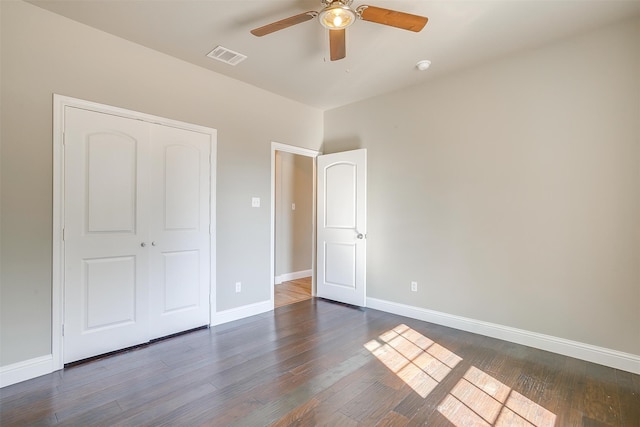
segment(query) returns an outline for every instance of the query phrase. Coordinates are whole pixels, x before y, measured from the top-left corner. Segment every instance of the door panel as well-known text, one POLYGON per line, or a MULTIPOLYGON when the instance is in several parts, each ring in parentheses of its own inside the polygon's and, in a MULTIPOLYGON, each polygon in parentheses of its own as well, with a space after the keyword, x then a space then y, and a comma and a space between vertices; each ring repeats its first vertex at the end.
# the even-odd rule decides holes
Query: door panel
POLYGON ((324 259, 325 259, 324 270, 325 283, 329 285, 338 286, 342 286, 352 288, 356 288, 356 276, 355 272, 356 258, 356 247, 355 243, 351 244, 347 243, 336 243, 326 242, 324 246, 325 250, 324 259))
POLYGON ((200 177, 201 155, 206 155, 206 152, 202 153, 196 146, 172 144, 164 147, 164 155, 160 161, 164 161, 165 187, 164 199, 165 225, 164 230, 198 230, 200 223, 201 187, 200 177))
POLYGON ((324 221, 325 227, 330 228, 342 229, 346 228, 351 229, 356 229, 356 200, 357 166, 352 163, 334 163, 324 168, 325 178, 325 189, 339 189, 339 191, 325 191, 324 221))
POLYGON ((318 156, 318 203, 317 296, 359 306, 365 306, 366 290, 366 149, 318 156))
POLYGON ((68 107, 65 111, 65 221, 64 363, 70 362, 142 343, 148 341, 148 253, 140 246, 147 232, 141 219, 145 212, 141 207, 145 205, 145 192, 136 190, 145 186, 145 166, 140 160, 140 152, 148 149, 148 134, 147 125, 139 121, 68 107))
POLYGON ((163 313, 169 313, 173 311, 197 308, 199 304, 199 268, 200 254, 198 250, 188 251, 168 253, 163 253, 164 268, 163 313))
POLYGON ((86 167, 87 175, 87 232, 108 232, 131 233, 135 232, 136 211, 137 165, 137 141, 129 136, 113 132, 89 133, 86 138, 87 163, 86 167))
POLYGON ((136 295, 135 258, 130 257, 116 257, 96 259, 87 259, 83 260, 84 275, 83 273, 82 299, 86 301, 84 313, 84 325, 83 332, 105 328, 112 328, 136 322, 136 295))
POLYGON ((210 254, 210 236, 209 232, 210 216, 209 205, 210 183, 210 155, 211 143, 209 135, 158 125, 152 125, 151 132, 152 147, 151 188, 151 208, 159 215, 151 215, 149 224, 152 243, 150 254, 152 266, 158 266, 151 270, 151 337, 156 338, 209 324, 210 254))

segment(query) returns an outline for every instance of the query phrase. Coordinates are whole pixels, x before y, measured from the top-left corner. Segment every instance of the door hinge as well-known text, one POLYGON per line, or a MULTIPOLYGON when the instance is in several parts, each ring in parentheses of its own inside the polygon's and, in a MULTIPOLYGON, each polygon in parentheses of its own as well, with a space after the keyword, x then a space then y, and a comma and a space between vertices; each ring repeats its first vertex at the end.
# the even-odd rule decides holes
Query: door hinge
POLYGON ((65 228, 63 228, 62 231, 62 241, 65 241, 65 228))
POLYGON ((62 335, 64 338, 65 332, 64 323, 62 326, 62 335))

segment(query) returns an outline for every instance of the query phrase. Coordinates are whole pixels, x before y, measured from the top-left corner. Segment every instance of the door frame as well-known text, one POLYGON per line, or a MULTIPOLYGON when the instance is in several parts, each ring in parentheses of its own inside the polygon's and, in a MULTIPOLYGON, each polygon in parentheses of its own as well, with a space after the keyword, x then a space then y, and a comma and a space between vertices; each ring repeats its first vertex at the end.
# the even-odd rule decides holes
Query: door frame
POLYGON ((317 167, 315 159, 323 152, 275 142, 271 142, 271 210, 270 233, 270 301, 271 311, 275 306, 275 230, 276 212, 276 197, 275 193, 276 179, 276 152, 279 151, 312 158, 313 169, 312 176, 312 225, 312 288, 311 293, 315 296, 316 258, 316 211, 317 203, 316 198, 317 184, 316 180, 317 176, 317 167))
POLYGON ((65 107, 73 107, 162 125, 206 134, 211 136, 210 165, 210 227, 209 231, 210 241, 210 270, 209 325, 216 315, 216 176, 217 154, 217 130, 215 129, 121 108, 56 94, 53 94, 53 191, 52 264, 51 348, 53 370, 63 369, 64 286, 65 282, 64 273, 64 241, 65 195, 64 180, 65 173, 64 166, 64 132, 65 126, 64 113, 65 107))

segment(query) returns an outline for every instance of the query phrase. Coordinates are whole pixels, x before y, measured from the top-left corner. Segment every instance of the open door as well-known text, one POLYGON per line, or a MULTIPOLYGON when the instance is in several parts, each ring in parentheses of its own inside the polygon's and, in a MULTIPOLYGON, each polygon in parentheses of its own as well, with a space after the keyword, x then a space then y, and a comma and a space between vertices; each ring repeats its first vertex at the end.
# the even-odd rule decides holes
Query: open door
POLYGON ((367 153, 365 148, 357 150, 318 156, 317 196, 317 296, 328 299, 358 306, 366 306, 366 167, 367 153))

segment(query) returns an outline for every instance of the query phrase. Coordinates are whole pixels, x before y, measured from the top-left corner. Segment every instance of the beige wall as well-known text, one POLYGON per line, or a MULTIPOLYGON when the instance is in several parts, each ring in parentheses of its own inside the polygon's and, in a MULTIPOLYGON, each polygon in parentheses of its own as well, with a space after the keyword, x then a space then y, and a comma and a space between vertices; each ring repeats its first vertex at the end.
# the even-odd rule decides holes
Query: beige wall
POLYGON ((276 233, 275 276, 309 270, 312 268, 312 241, 313 229, 312 225, 313 211, 313 158, 280 151, 276 153, 276 233), (296 209, 292 211, 292 204, 296 204, 296 209))
POLYGON ((76 23, 26 3, 4 0, 0 3, 1 29, 0 108, 0 366, 49 354, 51 321, 52 93, 58 93, 218 129, 217 296, 219 311, 269 299, 269 176, 271 140, 318 150, 326 131, 325 152, 368 147, 369 169, 368 292, 370 296, 561 337, 640 355, 640 107, 640 22, 612 27, 442 78, 414 88, 323 113, 76 23), (262 209, 250 208, 250 198, 262 198, 262 209), (419 282, 418 294, 408 291, 411 279, 419 282), (243 293, 235 294, 234 282, 243 282, 243 293))
POLYGON ((368 296, 522 329, 640 355, 640 53, 640 21, 636 20, 567 40, 540 49, 524 52, 392 94, 325 112, 325 153, 357 148, 368 148, 368 296), (409 292, 411 280, 419 281, 419 293, 409 292))
POLYGON ((318 149, 322 138, 322 112, 90 28, 23 2, 1 0, 1 187, 0 366, 49 354, 51 335, 52 159, 52 94, 56 93, 206 126, 218 129, 217 200, 217 309, 224 310, 270 299, 270 141, 318 149), (262 208, 250 208, 253 195, 262 199, 262 208), (234 288, 235 281, 243 282, 243 293, 236 294, 234 288))

